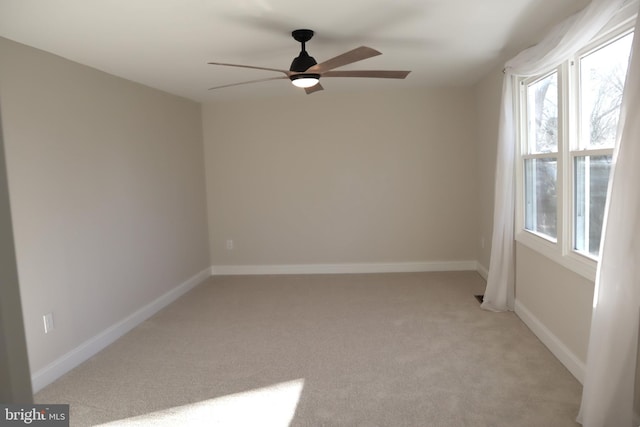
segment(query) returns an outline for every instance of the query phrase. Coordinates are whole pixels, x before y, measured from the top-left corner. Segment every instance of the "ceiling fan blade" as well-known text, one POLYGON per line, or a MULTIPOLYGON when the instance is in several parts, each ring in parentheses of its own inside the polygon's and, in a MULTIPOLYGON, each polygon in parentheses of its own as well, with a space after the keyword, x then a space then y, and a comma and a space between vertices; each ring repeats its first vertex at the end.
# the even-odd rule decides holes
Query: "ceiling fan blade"
POLYGON ((283 73, 288 77, 291 73, 290 71, 284 70, 265 67, 253 66, 236 64, 224 63, 212 62, 208 62, 208 64, 212 65, 227 66, 243 68, 262 70, 269 71, 273 71, 283 73))
POLYGON ((209 88, 209 90, 211 90, 229 87, 242 85, 267 81, 283 79, 288 79, 288 77, 284 76, 282 77, 273 77, 254 80, 224 85, 209 88))
POLYGON ((402 79, 406 78, 410 71, 377 70, 345 70, 343 71, 329 71, 322 74, 322 77, 354 77, 377 78, 381 78, 402 79))
POLYGON ((318 83, 313 86, 306 88, 305 89, 306 94, 310 94, 315 92, 323 90, 323 88, 320 83, 318 83))
POLYGON ((321 74, 333 69, 339 67, 353 63, 362 60, 376 56, 382 53, 372 48, 362 46, 313 66, 306 70, 306 72, 320 73, 321 74))

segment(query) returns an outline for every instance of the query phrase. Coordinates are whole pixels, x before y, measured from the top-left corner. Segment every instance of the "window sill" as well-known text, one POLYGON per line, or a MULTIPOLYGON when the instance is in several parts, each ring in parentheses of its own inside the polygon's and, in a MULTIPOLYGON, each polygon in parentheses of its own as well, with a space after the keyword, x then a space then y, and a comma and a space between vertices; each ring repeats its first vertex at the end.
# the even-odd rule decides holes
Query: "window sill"
POLYGON ((516 241, 548 258, 554 262, 595 283, 597 262, 590 258, 571 251, 565 253, 561 250, 560 245, 530 232, 522 230, 516 234, 516 241))

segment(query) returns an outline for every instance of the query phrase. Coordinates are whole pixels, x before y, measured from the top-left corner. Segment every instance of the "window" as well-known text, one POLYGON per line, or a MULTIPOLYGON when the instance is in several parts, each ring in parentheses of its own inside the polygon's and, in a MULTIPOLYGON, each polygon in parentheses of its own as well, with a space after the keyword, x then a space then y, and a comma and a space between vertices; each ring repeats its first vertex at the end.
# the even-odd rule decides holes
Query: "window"
POLYGON ((603 218, 612 156, 617 130, 618 120, 632 40, 632 34, 627 34, 581 56, 578 62, 579 134, 571 153, 574 174, 573 183, 574 204, 573 217, 573 249, 581 253, 597 257, 599 253, 603 218))
POLYGON ((525 217, 525 229, 539 234, 554 241, 557 237, 557 180, 558 158, 558 73, 555 71, 549 75, 528 84, 526 94, 527 105, 526 128, 527 126, 526 144, 524 148, 525 217))
POLYGON ((627 22, 576 54, 574 58, 542 75, 520 81, 520 89, 516 91, 520 134, 518 176, 518 240, 589 278, 594 278, 599 251, 612 155, 616 137, 622 96, 633 36, 630 31, 631 25, 627 22))

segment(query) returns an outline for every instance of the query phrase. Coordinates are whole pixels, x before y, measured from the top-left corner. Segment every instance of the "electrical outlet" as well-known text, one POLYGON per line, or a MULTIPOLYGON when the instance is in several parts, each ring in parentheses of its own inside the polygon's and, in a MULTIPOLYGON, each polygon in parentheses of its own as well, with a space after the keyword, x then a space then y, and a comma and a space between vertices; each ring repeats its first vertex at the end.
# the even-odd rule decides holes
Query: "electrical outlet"
POLYGON ((45 334, 47 334, 55 329, 54 321, 53 316, 53 312, 43 315, 44 330, 45 334))
POLYGON ((229 250, 233 250, 234 248, 234 241, 232 239, 228 239, 226 242, 226 249, 229 250))

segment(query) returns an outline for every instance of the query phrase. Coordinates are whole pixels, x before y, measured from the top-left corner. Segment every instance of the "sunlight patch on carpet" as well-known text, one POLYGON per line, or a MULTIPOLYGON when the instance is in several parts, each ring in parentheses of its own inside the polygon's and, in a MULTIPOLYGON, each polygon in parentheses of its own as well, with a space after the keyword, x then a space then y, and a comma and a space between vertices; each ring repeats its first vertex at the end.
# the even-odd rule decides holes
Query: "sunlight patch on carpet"
POLYGON ((304 385, 304 379, 297 379, 247 391, 163 410, 126 419, 119 420, 100 425, 104 427, 123 426, 127 427, 142 426, 227 426, 253 426, 286 427, 290 425, 296 410, 304 385))

